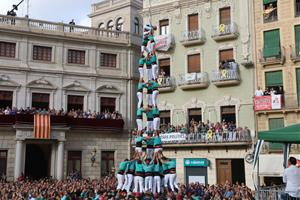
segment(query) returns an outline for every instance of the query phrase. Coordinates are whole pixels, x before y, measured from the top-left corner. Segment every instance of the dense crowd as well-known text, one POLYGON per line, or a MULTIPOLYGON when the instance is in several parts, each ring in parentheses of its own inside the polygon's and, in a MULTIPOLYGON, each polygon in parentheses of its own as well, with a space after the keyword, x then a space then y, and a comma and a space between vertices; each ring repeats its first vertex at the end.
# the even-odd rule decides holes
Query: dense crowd
POLYGON ((7 107, 5 108, 0 108, 0 115, 6 115, 27 114, 34 114, 36 113, 49 114, 53 116, 67 116, 75 118, 96 119, 122 119, 122 115, 117 111, 112 112, 106 111, 102 112, 98 112, 89 110, 87 111, 83 111, 79 109, 75 110, 76 109, 71 109, 70 111, 66 111, 63 109, 59 110, 51 109, 40 109, 26 107, 28 108, 22 108, 18 109, 14 107, 13 108, 7 107))
POLYGON ((179 192, 170 192, 166 190, 160 194, 154 196, 150 193, 141 194, 135 193, 128 194, 124 191, 117 192, 115 188, 117 184, 116 178, 112 176, 107 176, 100 179, 96 179, 92 180, 88 179, 58 181, 50 179, 45 179, 34 181, 25 180, 16 182, 6 182, 4 181, 0 182, 0 199, 6 200, 7 199, 36 199, 71 200, 98 200, 127 199, 153 199, 162 200, 166 199, 171 200, 186 200, 190 199, 195 200, 201 199, 210 200, 221 200, 225 199, 250 200, 254 199, 251 189, 242 184, 241 185, 237 183, 233 185, 229 183, 222 185, 204 185, 197 183, 193 183, 186 185, 182 184, 178 184, 179 188, 179 192))

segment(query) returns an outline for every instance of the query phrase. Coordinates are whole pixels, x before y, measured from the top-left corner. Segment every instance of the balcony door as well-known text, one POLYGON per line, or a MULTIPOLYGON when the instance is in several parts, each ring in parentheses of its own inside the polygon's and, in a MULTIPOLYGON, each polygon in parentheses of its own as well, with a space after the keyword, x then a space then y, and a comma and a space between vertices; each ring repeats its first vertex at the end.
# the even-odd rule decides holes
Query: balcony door
POLYGON ((84 96, 70 95, 68 95, 68 99, 67 110, 69 111, 73 109, 75 110, 79 110, 83 111, 84 101, 84 96))
POLYGON ((197 31, 199 28, 198 17, 198 13, 196 14, 188 15, 188 30, 189 32, 193 31, 197 31))
POLYGON ((234 59, 233 58, 233 49, 227 49, 225 50, 220 50, 219 53, 219 62, 224 62, 230 60, 234 59))
POLYGON ((49 108, 49 106, 50 94, 46 93, 32 93, 32 107, 38 109, 44 109, 48 110, 49 108))
POLYGON ((7 107, 12 108, 13 92, 11 91, 0 91, 0 109, 3 108, 5 109, 7 107))
POLYGON ((221 8, 219 11, 219 18, 220 24, 222 24, 227 25, 231 23, 231 11, 230 7, 225 7, 227 8, 221 8))
POLYGON ((231 122, 236 123, 236 117, 235 106, 222 106, 221 109, 221 120, 227 122, 231 122))

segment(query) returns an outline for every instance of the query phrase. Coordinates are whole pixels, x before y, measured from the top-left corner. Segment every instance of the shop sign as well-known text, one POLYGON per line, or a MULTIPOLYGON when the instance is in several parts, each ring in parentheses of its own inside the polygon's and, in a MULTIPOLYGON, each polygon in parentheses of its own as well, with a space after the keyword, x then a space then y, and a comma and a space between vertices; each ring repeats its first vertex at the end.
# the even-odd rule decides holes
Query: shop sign
POLYGON ((208 167, 210 163, 208 159, 204 158, 185 158, 184 161, 184 166, 187 167, 208 167))
POLYGON ((280 109, 282 108, 282 99, 281 95, 272 95, 268 96, 259 96, 254 98, 254 105, 255 111, 267 110, 280 109))

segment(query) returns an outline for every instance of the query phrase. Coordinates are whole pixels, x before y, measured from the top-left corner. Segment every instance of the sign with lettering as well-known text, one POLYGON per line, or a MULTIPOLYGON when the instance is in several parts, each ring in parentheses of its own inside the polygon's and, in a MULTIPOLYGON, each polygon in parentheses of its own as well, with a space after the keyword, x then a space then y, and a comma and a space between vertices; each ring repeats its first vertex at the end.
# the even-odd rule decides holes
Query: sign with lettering
POLYGON ((204 158, 185 158, 184 161, 184 166, 187 167, 208 167, 210 162, 209 161, 208 159, 204 158))
POLYGON ((168 34, 170 35, 161 35, 155 36, 155 49, 159 51, 168 51, 173 45, 173 39, 172 35, 168 34))
POLYGON ((160 134, 160 137, 163 143, 169 142, 173 141, 172 142, 176 141, 174 142, 179 141, 185 141, 186 139, 186 134, 184 134, 177 132, 172 132, 174 133, 170 133, 160 134))
POLYGON ((259 96, 254 98, 254 107, 255 111, 267 110, 280 109, 282 108, 282 96, 280 95, 271 95, 267 96, 259 96))

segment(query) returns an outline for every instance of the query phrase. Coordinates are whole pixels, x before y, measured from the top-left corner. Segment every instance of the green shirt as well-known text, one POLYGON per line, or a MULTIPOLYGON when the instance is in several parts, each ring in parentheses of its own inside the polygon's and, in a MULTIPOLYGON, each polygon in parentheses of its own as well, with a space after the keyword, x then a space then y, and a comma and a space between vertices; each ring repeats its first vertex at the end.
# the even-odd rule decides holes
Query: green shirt
POLYGON ((153 90, 156 89, 158 89, 160 85, 156 82, 154 81, 151 82, 151 83, 153 90))
POLYGON ((146 59, 146 66, 149 70, 152 66, 152 64, 151 59, 146 59))
POLYGON ((163 171, 168 170, 168 166, 167 163, 163 163, 162 166, 163 171))
POLYGON ((118 171, 125 171, 127 167, 127 166, 129 163, 129 161, 123 161, 125 162, 121 162, 119 165, 118 171))
POLYGON ((142 161, 140 164, 137 160, 135 163, 135 171, 137 172, 144 173, 144 171, 142 161))
POLYGON ((172 161, 169 161, 166 163, 168 167, 168 169, 176 168, 176 164, 175 160, 170 160, 172 161))
POLYGON ((160 116, 160 112, 158 108, 154 107, 153 107, 151 111, 152 111, 152 114, 159 117, 160 116))
POLYGON ((135 162, 137 161, 133 161, 129 163, 128 169, 134 171, 135 169, 135 162))
POLYGON ((152 138, 150 138, 145 141, 147 146, 153 146, 154 144, 154 139, 152 138))
POLYGON ((153 141, 154 139, 154 146, 158 146, 162 144, 161 138, 159 136, 155 136, 157 137, 154 137, 153 141))
POLYGON ((153 171, 159 173, 161 172, 162 168, 159 162, 156 164, 154 164, 154 168, 153 171))
POLYGON ((144 111, 144 109, 142 108, 138 108, 136 113, 138 117, 139 116, 142 116, 144 111))
POLYGON ((143 90, 144 87, 145 89, 145 83, 138 83, 138 90, 143 90))
POLYGON ((153 114, 151 110, 147 112, 146 111, 147 121, 149 118, 151 122, 153 119, 153 114))
POLYGON ((150 56, 151 63, 156 63, 157 62, 157 58, 156 55, 151 55, 153 56, 150 56))
POLYGON ((152 160, 149 164, 148 166, 144 161, 143 166, 143 168, 146 174, 148 171, 148 173, 152 173, 154 168, 154 165, 152 160))
POLYGON ((146 58, 145 57, 141 57, 139 60, 139 65, 144 65, 146 61, 146 58))
POLYGON ((147 40, 154 41, 154 36, 153 35, 149 35, 148 38, 149 39, 147 40))

